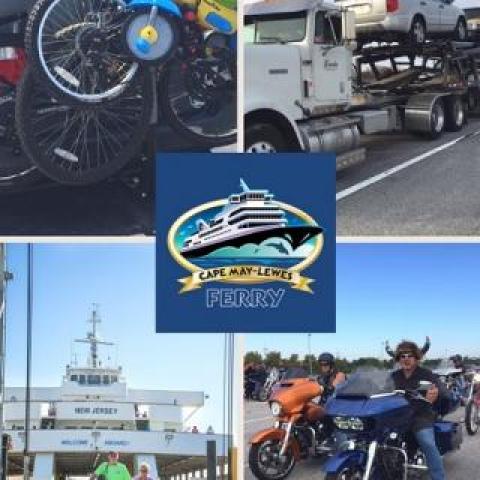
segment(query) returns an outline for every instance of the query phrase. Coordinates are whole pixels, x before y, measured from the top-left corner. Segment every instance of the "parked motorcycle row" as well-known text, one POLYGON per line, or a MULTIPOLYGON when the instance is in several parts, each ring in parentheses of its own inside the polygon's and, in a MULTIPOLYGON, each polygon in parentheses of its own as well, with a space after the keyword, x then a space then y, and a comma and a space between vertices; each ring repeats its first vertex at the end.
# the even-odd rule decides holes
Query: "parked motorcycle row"
MULTIPOLYGON (((263 480, 280 480, 290 475, 298 462, 313 456, 323 458, 322 469, 326 480, 405 480, 413 472, 427 472, 426 459, 409 428, 415 410, 411 403, 427 401, 425 396, 432 383, 422 381, 416 391, 401 391, 394 388, 390 370, 360 369, 348 376, 346 381, 337 387, 335 393, 327 399, 322 398, 324 391, 314 377, 292 378, 281 378, 272 387, 268 402, 274 421, 274 426, 258 432, 250 439, 249 466, 256 478, 263 480)), ((473 368, 461 369, 449 364, 434 371, 448 388, 449 397, 436 407, 438 416, 434 425, 436 444, 441 455, 460 449, 462 442, 462 424, 456 421, 446 420, 446 416, 465 406, 465 427, 469 435, 475 435, 479 430, 480 386, 480 370, 473 368)))
POLYGON ((27 16, 23 11, 3 18, 0 5, 0 23, 7 33, 0 35, 0 177, 0 193, 15 191, 36 184, 46 178, 62 184, 85 185, 102 181, 118 173, 140 154, 148 135, 152 134, 149 126, 160 119, 181 135, 185 142, 207 148, 233 143, 236 139, 236 0, 220 0, 206 3, 202 0, 147 0, 37 0, 27 16))

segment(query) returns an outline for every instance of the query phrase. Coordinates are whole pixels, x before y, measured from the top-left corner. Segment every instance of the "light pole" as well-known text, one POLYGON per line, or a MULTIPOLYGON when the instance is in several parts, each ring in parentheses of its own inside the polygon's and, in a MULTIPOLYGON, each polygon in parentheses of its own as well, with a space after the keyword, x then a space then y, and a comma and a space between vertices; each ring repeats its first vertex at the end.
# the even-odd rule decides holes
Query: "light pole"
POLYGON ((6 459, 7 449, 2 447, 7 444, 6 438, 4 438, 4 410, 5 388, 5 371, 6 349, 6 292, 7 282, 13 279, 13 275, 7 271, 6 246, 5 244, 0 244, 0 437, 2 446, 0 450, 0 480, 6 479, 7 474, 6 467, 7 464, 6 459))
POLYGON ((33 245, 28 243, 28 264, 27 277, 28 281, 27 290, 27 366, 26 389, 25 412, 25 432, 24 455, 24 480, 29 480, 30 476, 30 457, 29 453, 30 441, 30 416, 31 394, 31 367, 32 345, 32 316, 33 294, 33 245))
POLYGON ((309 372, 311 376, 313 373, 313 368, 311 350, 311 333, 308 333, 307 337, 308 343, 308 349, 309 367, 309 372))
MULTIPOLYGON (((3 438, 3 428, 4 422, 3 420, 4 416, 3 411, 5 392, 4 393, 5 385, 4 377, 5 367, 5 307, 6 297, 5 293, 6 289, 6 262, 5 245, 0 243, 0 333, 1 337, 0 342, 0 438, 3 438)), ((1 458, 0 465, 0 479, 6 478, 6 472, 4 472, 4 458, 5 452, 1 448, 0 453, 1 458)))

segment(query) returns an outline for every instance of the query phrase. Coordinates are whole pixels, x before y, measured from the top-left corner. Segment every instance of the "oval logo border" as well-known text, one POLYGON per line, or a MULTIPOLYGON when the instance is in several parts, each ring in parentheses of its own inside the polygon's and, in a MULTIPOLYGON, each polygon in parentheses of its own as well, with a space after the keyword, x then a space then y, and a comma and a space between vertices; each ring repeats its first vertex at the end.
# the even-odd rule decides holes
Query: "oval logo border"
MULTIPOLYGON (((195 265, 182 256, 175 246, 175 236, 180 227, 190 218, 208 209, 222 207, 228 203, 228 199, 219 199, 200 205, 189 210, 180 216, 173 224, 168 232, 167 241, 167 246, 170 253, 174 260, 184 269, 193 273, 203 269, 195 265)), ((323 249, 324 241, 324 231, 317 236, 314 249, 310 255, 301 262, 287 270, 294 272, 300 272, 304 270, 314 263, 320 255, 323 249)), ((310 215, 298 208, 283 202, 274 201, 279 207, 295 215, 308 223, 318 225, 310 215)))

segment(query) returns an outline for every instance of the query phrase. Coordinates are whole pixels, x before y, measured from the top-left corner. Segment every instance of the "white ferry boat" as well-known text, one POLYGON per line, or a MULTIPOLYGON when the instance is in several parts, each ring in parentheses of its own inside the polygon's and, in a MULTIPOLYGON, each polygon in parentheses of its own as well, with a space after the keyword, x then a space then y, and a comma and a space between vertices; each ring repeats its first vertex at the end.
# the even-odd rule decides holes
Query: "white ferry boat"
POLYGON ((196 221, 197 232, 186 239, 180 252, 186 258, 194 258, 204 256, 222 247, 239 247, 248 243, 258 244, 270 238, 282 238, 288 241, 292 248, 294 250, 323 231, 322 228, 316 225, 289 226, 285 211, 273 200, 274 195, 267 190, 251 190, 242 178, 240 184, 243 192, 230 195, 227 203, 221 211, 212 219, 208 222, 202 219, 196 221))
MULTIPOLYGON (((203 392, 129 389, 120 367, 106 367, 98 356, 99 345, 114 345, 100 340, 97 334, 99 316, 94 308, 90 321, 93 326, 85 338, 74 341, 89 344, 90 350, 86 366, 68 365, 60 387, 32 387, 30 412, 31 418, 30 451, 33 479, 38 480, 62 479, 88 476, 97 462, 106 460, 106 453, 111 450, 120 452, 120 461, 126 464, 130 472, 137 472, 140 463, 146 461, 151 467, 152 478, 170 479, 206 468, 207 441, 216 441, 217 456, 223 454, 223 446, 229 443, 224 435, 186 432, 186 423, 203 407, 206 396, 203 392)), ((8 476, 22 474, 25 436, 25 387, 7 387, 5 391, 4 412, 4 431, 12 437, 12 447, 8 456, 8 476)), ((162 382, 159 377, 153 382, 162 382)))

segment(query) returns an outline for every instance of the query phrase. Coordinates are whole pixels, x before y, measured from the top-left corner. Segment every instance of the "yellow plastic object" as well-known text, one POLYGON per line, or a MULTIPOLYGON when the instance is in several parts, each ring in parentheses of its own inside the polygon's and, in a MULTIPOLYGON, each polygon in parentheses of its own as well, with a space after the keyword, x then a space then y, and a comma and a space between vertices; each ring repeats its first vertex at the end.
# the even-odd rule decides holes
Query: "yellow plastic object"
POLYGON ((159 36, 157 31, 153 26, 149 25, 145 27, 140 31, 140 38, 146 41, 150 44, 152 45, 158 41, 159 36))
POLYGON ((198 20, 202 27, 208 29, 212 29, 223 33, 232 34, 236 32, 237 28, 237 20, 236 1, 228 0, 200 0, 198 7, 198 20))

